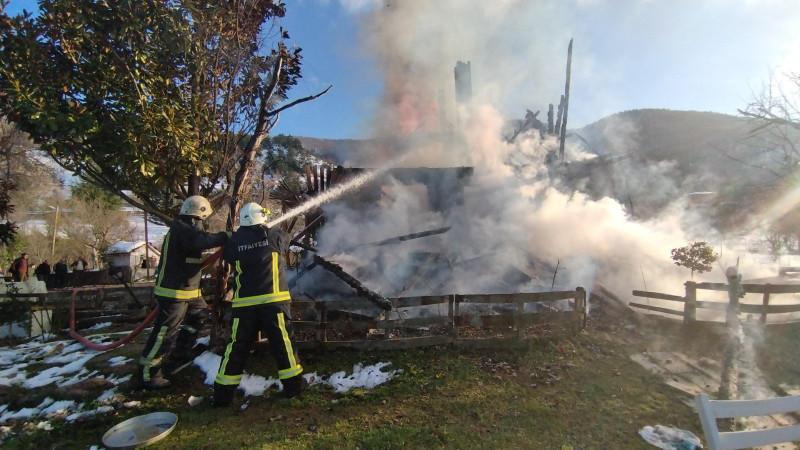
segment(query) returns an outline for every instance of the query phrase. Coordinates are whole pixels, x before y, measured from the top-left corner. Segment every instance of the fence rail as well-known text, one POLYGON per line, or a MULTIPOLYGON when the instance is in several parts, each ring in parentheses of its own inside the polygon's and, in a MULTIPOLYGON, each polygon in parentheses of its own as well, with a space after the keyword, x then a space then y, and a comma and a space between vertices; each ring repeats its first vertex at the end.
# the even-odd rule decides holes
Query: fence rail
POLYGON ((395 308, 384 318, 364 320, 359 312, 372 310, 375 306, 362 300, 341 300, 321 302, 293 301, 293 308, 313 312, 316 316, 314 320, 293 321, 293 326, 304 339, 298 338, 298 348, 333 348, 346 347, 365 350, 370 349, 396 349, 451 344, 457 347, 476 348, 489 348, 524 345, 526 326, 543 323, 577 329, 584 327, 586 318, 586 292, 581 288, 572 291, 514 294, 422 296, 390 299, 395 308), (437 313, 426 316, 402 318, 402 308, 441 306, 437 313), (386 338, 394 329, 435 329, 435 335, 386 338), (498 337, 499 332, 488 337, 464 337, 467 328, 489 331, 503 331, 507 336, 498 337), (365 336, 376 330, 383 331, 383 339, 354 339, 353 335, 365 336), (565 300, 570 302, 570 310, 557 310, 551 303, 565 300), (339 318, 328 318, 335 313, 339 318), (483 311, 482 306, 492 311, 483 311))
MULTIPOLYGON (((579 287, 572 291, 563 291, 532 293, 422 296, 389 299, 395 309, 385 314, 378 316, 378 308, 372 303, 361 298, 330 301, 313 301, 297 300, 292 302, 293 316, 304 318, 291 322, 298 333, 298 348, 324 348, 347 347, 359 349, 388 349, 450 344, 459 347, 479 347, 484 348, 523 345, 527 327, 539 324, 554 325, 577 330, 585 327, 587 306, 585 289, 579 287), (430 333, 417 333, 428 328, 430 333), (566 301, 568 305, 554 305, 566 301)), ((129 310, 132 300, 131 291, 119 286, 99 286, 91 288, 81 288, 76 296, 76 319, 81 327, 119 317, 125 321, 138 317, 141 309, 129 310), (116 306, 104 312, 111 305, 116 306)), ((31 304, 57 310, 69 307, 72 290, 49 292, 45 294, 17 295, 18 298, 30 297, 31 304)), ((141 306, 148 305, 153 285, 130 286, 141 306)), ((215 300, 210 295, 203 298, 209 303, 215 300)))
MULTIPOLYGON (((675 309, 667 307, 655 306, 634 302, 628 303, 632 307, 671 315, 682 316, 685 323, 697 321, 697 310, 702 309, 727 312, 730 303, 697 300, 697 290, 724 291, 729 291, 730 285, 723 283, 697 283, 689 281, 685 283, 685 293, 684 297, 668 294, 654 292, 634 290, 632 294, 637 297, 646 297, 652 299, 664 300, 684 304, 679 309, 675 309)), ((737 304, 739 313, 759 314, 761 323, 766 323, 768 314, 776 314, 800 312, 800 303, 774 305, 770 304, 773 294, 800 294, 800 284, 764 284, 746 283, 741 285, 745 293, 762 294, 762 304, 742 303, 737 304)))

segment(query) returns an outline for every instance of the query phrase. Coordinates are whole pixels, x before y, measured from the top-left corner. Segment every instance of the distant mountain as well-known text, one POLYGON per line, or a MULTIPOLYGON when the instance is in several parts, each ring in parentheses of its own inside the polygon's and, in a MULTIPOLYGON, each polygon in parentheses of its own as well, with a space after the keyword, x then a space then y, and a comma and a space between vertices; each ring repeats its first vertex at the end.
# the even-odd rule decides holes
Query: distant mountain
POLYGON ((711 172, 721 176, 723 180, 738 179, 744 174, 751 178, 760 179, 769 175, 756 167, 770 168, 778 164, 762 151, 767 142, 764 136, 750 134, 754 125, 745 119, 730 115, 708 112, 643 109, 623 112, 609 116, 573 132, 585 140, 591 153, 607 157, 619 157, 627 155, 642 162, 675 161, 683 174, 711 172))
POLYGON ((594 196, 609 195, 627 204, 640 217, 650 216, 676 197, 688 197, 691 203, 707 202, 708 215, 712 215, 718 227, 724 228, 742 219, 740 210, 749 203, 764 201, 777 181, 775 171, 779 170, 781 152, 775 151, 777 143, 772 135, 763 131, 754 133, 755 124, 741 117, 709 112, 645 109, 620 112, 571 132, 571 142, 579 142, 587 152, 599 155, 596 160, 576 164, 569 171, 573 179, 584 176, 597 182, 587 184, 594 187, 594 196), (612 179, 611 185, 600 183, 597 179, 612 179), (600 166, 611 167, 597 175, 600 166))

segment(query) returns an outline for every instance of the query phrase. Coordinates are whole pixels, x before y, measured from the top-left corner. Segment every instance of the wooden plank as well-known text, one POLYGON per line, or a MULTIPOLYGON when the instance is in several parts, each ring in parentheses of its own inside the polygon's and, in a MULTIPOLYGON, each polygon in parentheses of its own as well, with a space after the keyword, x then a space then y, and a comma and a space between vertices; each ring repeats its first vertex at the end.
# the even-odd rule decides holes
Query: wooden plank
MULTIPOLYGON (((765 307, 768 314, 797 312, 800 311, 800 304, 780 305, 776 305, 774 304, 765 306, 760 304, 740 303, 739 306, 739 312, 742 313, 761 314, 765 307)), ((720 311, 727 311, 728 303, 705 301, 697 301, 697 307, 699 308, 720 311)))
POLYGON ((774 294, 789 294, 800 293, 800 285, 796 284, 741 284, 747 293, 764 293, 768 292, 774 294))
POLYGON ((721 419, 794 413, 800 410, 800 396, 792 396, 754 400, 710 400, 706 394, 699 394, 695 399, 695 405, 699 415, 707 443, 711 449, 732 449, 757 447, 800 440, 800 425, 793 425, 764 430, 757 430, 726 432, 720 433, 717 424, 716 420, 721 419))
POLYGON ((577 299, 581 294, 576 291, 555 291, 551 292, 529 293, 501 294, 458 295, 455 296, 457 301, 464 303, 509 303, 532 302, 543 302, 573 299, 577 299))
POLYGON ((454 320, 457 326, 470 326, 486 328, 501 327, 510 327, 514 325, 514 314, 499 314, 497 315, 472 315, 456 316, 454 320))
POLYGON ((633 296, 650 298, 654 299, 667 300, 679 302, 684 302, 686 301, 685 297, 673 295, 654 292, 634 290, 632 292, 633 296))
MULTIPOLYGON (((799 312, 800 310, 800 304, 788 305, 781 305, 771 304, 766 306, 766 312, 772 314, 778 313, 782 313, 799 312)), ((753 305, 757 307, 763 307, 758 305, 753 305)))
POLYGON ((580 322, 580 314, 577 314, 573 311, 563 311, 559 312, 551 312, 529 313, 519 314, 515 312, 506 314, 486 315, 467 315, 454 317, 455 326, 471 326, 485 328, 506 328, 513 327, 517 325, 528 325, 532 324, 561 322, 563 323, 580 322))
POLYGON ((296 342, 296 347, 300 349, 320 349, 325 350, 341 348, 345 348, 361 350, 399 350, 440 345, 447 345, 453 342, 452 336, 444 335, 436 335, 438 336, 407 338, 386 340, 345 341, 329 341, 325 342, 309 341, 304 341, 296 342))
POLYGON ((720 433, 720 448, 727 449, 738 449, 764 446, 781 443, 785 443, 800 440, 800 425, 793 425, 773 429, 731 432, 726 432, 720 433))
MULTIPOLYGON (((719 302, 703 301, 697 301, 696 304, 697 309, 706 309, 720 311, 727 311, 728 303, 719 302)), ((740 303, 740 307, 742 306, 740 303)))
POLYGON ((520 324, 524 326, 536 324, 557 324, 561 325, 580 324, 582 323, 582 316, 580 311, 565 311, 561 312, 549 312, 528 314, 524 315, 519 318, 520 324))
POLYGON ((389 299, 393 306, 398 308, 405 307, 432 305, 445 303, 449 303, 453 296, 451 295, 443 295, 441 296, 423 296, 409 297, 391 298, 389 299))
POLYGON ((712 450, 720 448, 720 437, 718 427, 713 412, 713 408, 711 407, 709 397, 705 394, 701 394, 697 396, 696 395, 694 403, 700 419, 706 442, 712 450))
POLYGON ((451 322, 450 318, 445 316, 438 317, 427 317, 395 320, 351 321, 318 322, 302 321, 292 321, 293 326, 297 325, 303 329, 317 329, 334 330, 357 331, 367 331, 373 329, 387 329, 409 327, 430 326, 428 325, 448 326, 451 322), (310 327, 308 324, 314 324, 310 327))
POLYGON ((800 395, 790 396, 753 400, 710 400, 709 402, 716 418, 727 418, 783 414, 800 411, 800 395))
POLYGON ((697 283, 696 286, 697 289, 710 290, 719 291, 723 291, 727 292, 729 290, 727 284, 721 283, 710 283, 707 282, 703 283, 697 283))
MULTIPOLYGON (((800 293, 800 285, 796 284, 769 284, 769 292, 774 293, 790 294, 793 293, 800 293)), ((721 283, 697 283, 697 289, 720 291, 728 291, 729 289, 727 284, 721 283)), ((762 284, 744 283, 742 286, 746 293, 765 293, 767 284, 762 284)))
POLYGON ((660 307, 653 306, 630 302, 629 306, 663 313, 675 315, 683 317, 684 313, 683 311, 676 310, 660 307))
POLYGON ((386 320, 378 322, 378 328, 380 329, 403 328, 427 326, 431 325, 440 326, 448 326, 452 323, 452 319, 448 316, 440 316, 436 317, 423 317, 407 319, 390 320, 386 320))
POLYGON ((301 300, 293 300, 291 306, 294 308, 317 308, 319 305, 324 303, 327 310, 331 311, 336 310, 347 310, 354 311, 360 309, 373 310, 377 309, 376 305, 370 301, 356 298, 358 299, 340 299, 328 301, 317 302, 301 300))

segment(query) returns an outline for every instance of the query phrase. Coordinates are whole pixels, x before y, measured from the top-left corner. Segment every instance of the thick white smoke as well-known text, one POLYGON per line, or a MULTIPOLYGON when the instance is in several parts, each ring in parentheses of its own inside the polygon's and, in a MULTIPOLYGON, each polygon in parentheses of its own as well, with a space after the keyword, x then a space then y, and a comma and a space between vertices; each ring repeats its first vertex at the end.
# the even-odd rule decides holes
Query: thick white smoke
MULTIPOLYGON (((366 188, 373 196, 366 202, 337 202, 324 206, 328 219, 319 237, 321 254, 338 262, 384 296, 535 291, 584 287, 590 291, 597 282, 625 299, 635 289, 681 294, 690 272, 671 263, 670 250, 702 239, 719 248, 721 238, 694 212, 688 212, 685 197, 669 179, 670 163, 627 174, 627 190, 644 199, 647 194, 675 200, 655 217, 646 221, 634 220, 626 206, 611 198, 594 199, 577 188, 566 189, 553 175, 544 160, 559 147, 555 137, 540 138, 539 133, 523 133, 509 143, 508 123, 524 115, 526 109, 541 110, 540 118, 545 118, 549 102, 557 105, 564 88, 566 49, 570 36, 560 17, 559 4, 524 1, 465 2, 457 0, 382 2, 364 16, 362 41, 379 59, 386 86, 383 104, 371 127, 382 144, 353 164, 376 168, 403 154, 402 167, 472 167, 467 183, 442 189, 382 177, 379 185, 366 188), (457 61, 471 61, 473 94, 471 103, 455 105, 453 71, 457 61), (451 227, 447 233, 378 247, 361 244, 442 227, 451 227), (414 278, 424 272, 424 280, 414 278)), ((568 160, 590 159, 584 148, 571 147, 566 150, 568 160)), ((750 277, 765 276, 760 265, 739 268, 750 277)), ((632 131, 618 136, 620 146, 636 146, 632 131)), ((724 281, 723 270, 716 270, 695 280, 724 281)), ((724 250, 722 265, 736 264, 731 252, 724 250)), ((584 63, 579 50, 575 51, 573 68, 584 63)))

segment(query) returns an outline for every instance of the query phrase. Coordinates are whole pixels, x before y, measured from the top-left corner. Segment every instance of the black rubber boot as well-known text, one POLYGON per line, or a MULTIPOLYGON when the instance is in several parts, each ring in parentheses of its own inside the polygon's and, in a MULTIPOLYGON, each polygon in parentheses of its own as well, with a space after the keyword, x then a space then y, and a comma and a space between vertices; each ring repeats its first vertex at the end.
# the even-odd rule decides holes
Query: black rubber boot
POLYGON ((163 389, 168 387, 172 384, 169 380, 163 377, 162 372, 160 368, 151 370, 151 375, 147 381, 144 380, 144 370, 148 370, 143 367, 137 372, 136 380, 139 387, 143 389, 152 390, 163 389))
POLYGON ((304 378, 300 375, 296 375, 296 376, 289 378, 281 380, 283 387, 284 396, 287 398, 292 398, 299 397, 307 383, 304 378))
POLYGON ((216 408, 227 407, 231 405, 234 395, 237 386, 230 386, 214 383, 214 393, 212 401, 212 406, 216 408))

